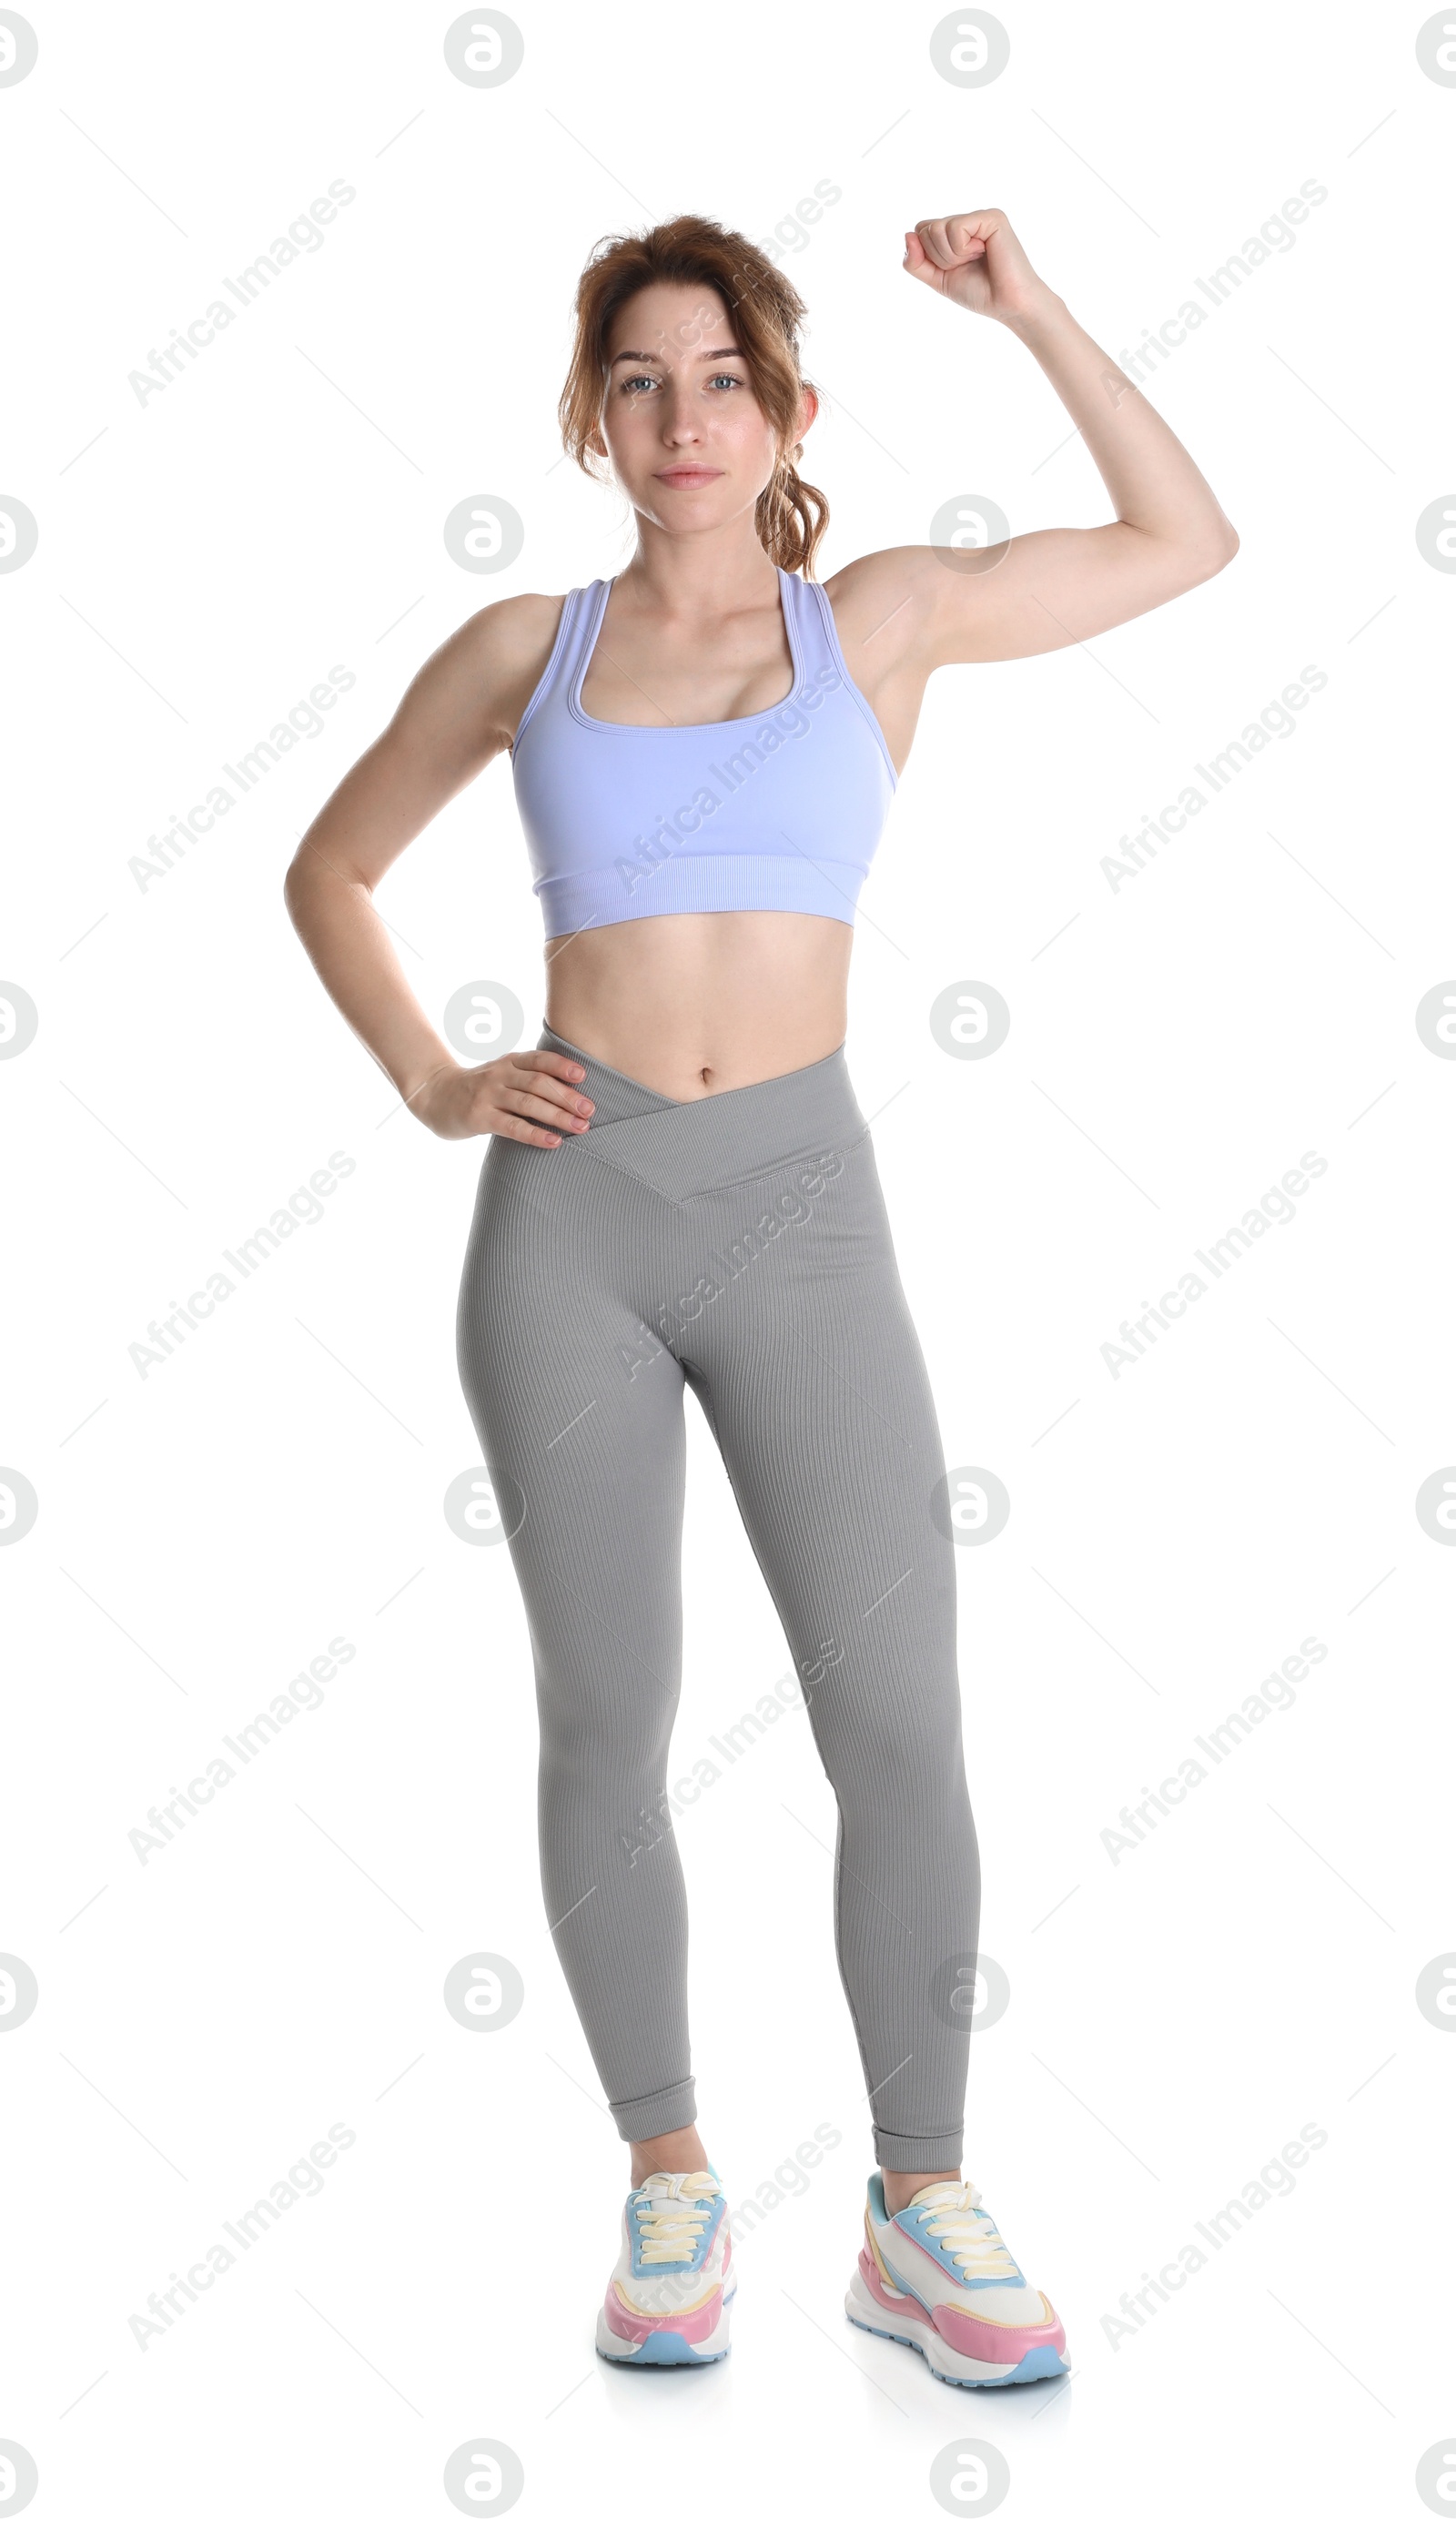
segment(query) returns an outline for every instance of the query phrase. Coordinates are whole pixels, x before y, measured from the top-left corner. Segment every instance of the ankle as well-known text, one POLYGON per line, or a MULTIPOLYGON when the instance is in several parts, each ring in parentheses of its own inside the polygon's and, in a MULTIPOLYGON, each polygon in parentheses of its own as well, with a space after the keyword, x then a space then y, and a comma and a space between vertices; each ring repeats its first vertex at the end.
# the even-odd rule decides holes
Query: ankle
POLYGON ((932 2183, 962 2183, 962 2170, 958 2169, 914 2173, 881 2170, 886 2209, 892 2216, 908 2206, 916 2192, 932 2183))
POLYGON ((709 2164, 697 2126, 692 2125, 631 2144, 631 2184, 636 2188, 653 2174, 694 2174, 707 2169, 709 2164))

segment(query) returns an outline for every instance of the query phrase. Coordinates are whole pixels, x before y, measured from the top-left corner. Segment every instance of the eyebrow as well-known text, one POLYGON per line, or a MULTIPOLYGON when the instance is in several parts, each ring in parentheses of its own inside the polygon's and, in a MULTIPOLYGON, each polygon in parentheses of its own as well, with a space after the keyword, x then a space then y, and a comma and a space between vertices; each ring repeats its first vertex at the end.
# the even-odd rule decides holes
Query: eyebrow
MULTIPOLYGON (((608 365, 614 366, 623 361, 663 365, 659 355, 651 351, 628 349, 617 352, 608 365)), ((697 355, 700 360, 717 360, 727 357, 744 356, 738 346, 730 345, 702 352, 697 355)))

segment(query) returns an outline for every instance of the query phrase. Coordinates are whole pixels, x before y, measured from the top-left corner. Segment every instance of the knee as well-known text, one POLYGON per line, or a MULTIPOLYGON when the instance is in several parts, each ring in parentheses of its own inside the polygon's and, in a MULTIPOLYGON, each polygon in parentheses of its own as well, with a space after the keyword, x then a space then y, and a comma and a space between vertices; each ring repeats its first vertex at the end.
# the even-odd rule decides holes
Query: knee
POLYGON ((603 1711, 599 1702, 567 1699, 546 1692, 539 1698, 542 1778, 557 1797, 592 1805, 650 1796, 664 1783, 669 1756, 672 1714, 665 1707, 660 1713, 639 1706, 623 1712, 603 1711))
POLYGON ((817 1723, 818 1744, 828 1777, 846 1808, 903 1798, 924 1806, 938 1805, 947 1785, 963 1789, 964 1769, 959 1691, 952 1682, 893 1696, 878 1692, 852 1713, 826 1712, 817 1723))

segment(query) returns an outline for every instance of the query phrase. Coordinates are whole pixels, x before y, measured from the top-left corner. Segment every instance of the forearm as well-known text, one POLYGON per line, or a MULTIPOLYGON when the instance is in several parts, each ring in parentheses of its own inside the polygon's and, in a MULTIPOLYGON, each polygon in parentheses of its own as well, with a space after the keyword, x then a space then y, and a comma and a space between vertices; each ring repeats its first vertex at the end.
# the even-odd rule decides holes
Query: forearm
POLYGON ((349 1025, 407 1103, 433 1073, 455 1066, 455 1058, 428 1021, 408 982, 369 886, 333 866, 306 838, 286 876, 286 899, 291 920, 327 991, 349 1025))
POLYGON ((1235 542, 1233 529, 1206 479, 1170 428, 1114 359, 1084 331, 1057 293, 1045 290, 1025 312, 1002 319, 1034 355, 1074 422, 1105 483, 1119 520, 1167 543, 1191 548, 1226 548, 1235 542))

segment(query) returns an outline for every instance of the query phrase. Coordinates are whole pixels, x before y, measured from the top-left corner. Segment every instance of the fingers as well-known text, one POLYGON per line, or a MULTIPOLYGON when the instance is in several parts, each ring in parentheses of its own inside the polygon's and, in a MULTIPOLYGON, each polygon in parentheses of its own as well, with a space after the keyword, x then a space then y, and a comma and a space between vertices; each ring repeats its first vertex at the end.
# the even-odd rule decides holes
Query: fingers
POLYGON ((940 293, 945 290, 945 272, 927 250, 921 235, 916 232, 909 232, 906 238, 907 250, 903 260, 903 268, 910 275, 940 293))
POLYGON ((529 1054, 508 1054, 492 1068, 504 1077, 500 1089, 500 1102, 505 1102, 505 1094, 564 1108, 571 1115, 593 1115, 594 1099, 580 1095, 575 1083, 587 1076, 579 1062, 567 1062, 563 1054, 544 1054, 533 1052, 529 1054))
POLYGON ((548 1101, 574 1115, 589 1117, 596 1110, 594 1101, 578 1092, 575 1084, 586 1078, 583 1068, 553 1054, 519 1055, 509 1066, 511 1073, 521 1076, 509 1079, 510 1090, 532 1102, 548 1101))
POLYGON ((927 259, 941 270, 948 270, 959 260, 950 243, 948 219, 936 219, 918 223, 916 232, 927 259))
POLYGON ((561 1134, 543 1130, 507 1113, 499 1112, 484 1128, 497 1137, 507 1138, 530 1145, 553 1150, 561 1147, 561 1134))
POLYGON ((547 1049, 530 1049, 518 1053, 513 1057, 516 1067, 547 1071, 564 1080, 575 1082, 584 1080, 586 1075, 584 1067, 547 1049))
POLYGON ((546 1097, 521 1089, 505 1089, 497 1100, 502 1110, 515 1114, 532 1117, 555 1131, 584 1132, 589 1128, 591 1108, 587 1101, 576 1101, 564 1108, 546 1097))
POLYGON ((478 1076, 477 1129, 539 1148, 559 1149, 564 1134, 586 1132, 596 1102, 580 1093, 579 1084, 587 1077, 584 1066, 548 1049, 529 1049, 485 1067, 478 1076))
POLYGON ((908 240, 907 260, 913 271, 916 263, 910 237, 918 245, 922 256, 938 270, 945 271, 984 256, 986 231, 995 226, 998 214, 978 213, 919 221, 908 240))
POLYGON ((563 1135, 586 1132, 595 1107, 594 1101, 580 1094, 576 1084, 586 1077, 583 1067, 549 1051, 539 1050, 521 1055, 501 1066, 507 1077, 496 1090, 489 1131, 541 1148, 559 1149, 563 1135))

